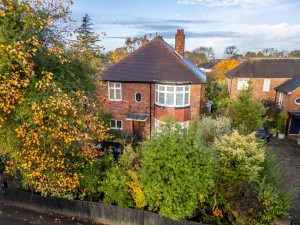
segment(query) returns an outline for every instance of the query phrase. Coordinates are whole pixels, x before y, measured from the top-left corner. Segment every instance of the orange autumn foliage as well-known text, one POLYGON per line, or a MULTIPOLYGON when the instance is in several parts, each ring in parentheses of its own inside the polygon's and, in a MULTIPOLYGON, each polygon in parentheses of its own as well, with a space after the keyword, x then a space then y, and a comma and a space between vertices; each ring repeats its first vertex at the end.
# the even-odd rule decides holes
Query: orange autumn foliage
POLYGON ((214 67, 214 71, 213 76, 215 79, 221 80, 225 80, 226 78, 225 74, 239 65, 241 63, 238 60, 234 59, 226 59, 221 61, 214 67))
POLYGON ((97 116, 90 112, 91 107, 84 96, 78 92, 71 96, 65 94, 51 82, 51 74, 46 74, 44 79, 36 84, 37 92, 47 97, 38 102, 32 104, 30 108, 32 117, 18 127, 15 131, 20 139, 22 147, 20 151, 15 152, 9 164, 9 169, 18 170, 23 174, 23 183, 25 187, 35 190, 45 196, 50 196, 70 198, 80 197, 84 195, 84 190, 80 188, 81 182, 84 177, 82 171, 87 164, 92 164, 99 153, 94 148, 93 140, 101 141, 108 137, 106 133, 106 128, 103 122, 98 119, 97 116))

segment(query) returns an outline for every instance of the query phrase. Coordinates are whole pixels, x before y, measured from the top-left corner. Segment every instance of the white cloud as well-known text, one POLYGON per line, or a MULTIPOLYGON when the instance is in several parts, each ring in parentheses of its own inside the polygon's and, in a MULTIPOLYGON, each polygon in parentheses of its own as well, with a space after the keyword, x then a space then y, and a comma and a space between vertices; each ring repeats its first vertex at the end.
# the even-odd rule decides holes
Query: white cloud
POLYGON ((265 5, 278 2, 278 0, 277 1, 275 0, 177 0, 178 5, 179 4, 186 5, 199 5, 211 7, 220 7, 233 6, 250 5, 254 6, 255 5, 265 5))
POLYGON ((250 38, 259 38, 266 41, 272 41, 291 40, 295 38, 300 38, 300 24, 299 24, 278 23, 280 24, 271 25, 267 24, 249 25, 244 24, 230 25, 226 28, 228 29, 237 31, 245 37, 250 38))

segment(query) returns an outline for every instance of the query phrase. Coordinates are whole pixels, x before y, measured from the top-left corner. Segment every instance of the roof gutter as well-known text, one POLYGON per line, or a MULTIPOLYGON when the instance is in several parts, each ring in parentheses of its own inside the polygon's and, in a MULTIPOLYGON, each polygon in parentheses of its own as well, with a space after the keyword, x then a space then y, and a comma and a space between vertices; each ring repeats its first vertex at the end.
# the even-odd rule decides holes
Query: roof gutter
POLYGON ((181 85, 185 85, 192 84, 192 82, 190 81, 168 81, 158 80, 154 80, 155 83, 160 84, 172 84, 181 85))

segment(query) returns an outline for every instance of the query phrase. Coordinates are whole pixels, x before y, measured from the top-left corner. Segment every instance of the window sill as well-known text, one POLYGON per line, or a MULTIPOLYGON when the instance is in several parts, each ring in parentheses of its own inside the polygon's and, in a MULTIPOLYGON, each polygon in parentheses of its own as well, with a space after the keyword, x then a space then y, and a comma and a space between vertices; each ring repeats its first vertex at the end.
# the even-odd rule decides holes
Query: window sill
POLYGON ((190 108, 191 106, 190 105, 184 106, 170 106, 160 105, 156 103, 155 102, 155 106, 161 108, 165 109, 163 108, 171 109, 181 109, 190 108))

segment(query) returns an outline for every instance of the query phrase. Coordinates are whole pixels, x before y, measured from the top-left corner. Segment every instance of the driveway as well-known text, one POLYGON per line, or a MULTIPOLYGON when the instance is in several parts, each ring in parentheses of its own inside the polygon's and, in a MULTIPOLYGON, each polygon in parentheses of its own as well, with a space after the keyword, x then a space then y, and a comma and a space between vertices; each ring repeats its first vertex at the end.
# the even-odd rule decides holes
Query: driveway
POLYGON ((276 162, 279 167, 281 174, 281 187, 284 189, 291 187, 297 188, 298 190, 294 197, 294 203, 292 208, 290 212, 290 219, 295 219, 300 222, 300 163, 300 146, 295 142, 289 141, 285 139, 284 140, 280 140, 276 138, 273 138, 268 145, 268 150, 276 156, 276 162))

